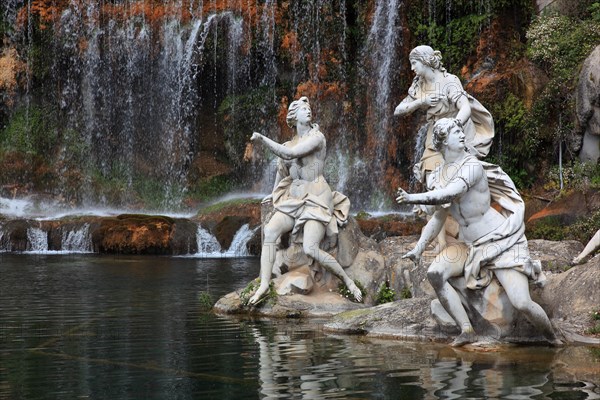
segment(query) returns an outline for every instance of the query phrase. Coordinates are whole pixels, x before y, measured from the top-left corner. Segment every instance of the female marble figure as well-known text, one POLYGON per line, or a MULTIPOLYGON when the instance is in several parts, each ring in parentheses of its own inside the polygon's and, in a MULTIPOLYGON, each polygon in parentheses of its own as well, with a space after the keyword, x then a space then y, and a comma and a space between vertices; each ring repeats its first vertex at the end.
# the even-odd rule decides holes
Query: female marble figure
POLYGON ((296 133, 293 139, 283 144, 279 144, 259 133, 253 133, 251 140, 255 142, 261 142, 280 158, 275 185, 272 196, 275 212, 264 228, 264 238, 261 256, 260 287, 250 300, 249 304, 256 304, 268 289, 276 253, 276 242, 282 234, 292 231, 291 241, 302 242, 304 252, 343 281, 358 302, 362 300, 361 292, 336 260, 331 255, 320 248, 323 238, 337 233, 337 225, 345 223, 349 209, 349 200, 344 196, 331 190, 323 175, 326 150, 326 140, 318 125, 312 123, 312 114, 308 99, 303 96, 289 105, 287 117, 287 125, 295 129, 296 133))
POLYGON ((395 109, 394 115, 401 116, 409 114, 420 109, 426 111, 428 126, 424 151, 419 163, 415 167, 415 174, 419 181, 429 184, 427 177, 438 166, 444 162, 441 155, 433 146, 432 128, 436 121, 442 118, 454 118, 462 125, 466 138, 466 143, 469 153, 479 158, 485 157, 489 151, 494 134, 493 120, 490 113, 475 99, 465 92, 458 77, 447 72, 443 66, 441 53, 428 46, 421 45, 413 49, 409 56, 412 71, 416 74, 407 95, 395 109))

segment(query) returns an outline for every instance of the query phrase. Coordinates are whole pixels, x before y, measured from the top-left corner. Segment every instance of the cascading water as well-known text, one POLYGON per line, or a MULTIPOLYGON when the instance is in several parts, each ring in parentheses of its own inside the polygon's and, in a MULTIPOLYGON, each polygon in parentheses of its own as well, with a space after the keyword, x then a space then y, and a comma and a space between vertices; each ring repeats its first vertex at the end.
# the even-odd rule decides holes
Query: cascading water
POLYGON ((75 252, 88 253, 93 252, 92 239, 90 229, 90 225, 86 223, 77 229, 63 231, 62 234, 61 247, 63 252, 75 252))
POLYGON ((240 257, 246 257, 250 256, 247 247, 248 242, 252 239, 259 227, 251 229, 248 224, 245 224, 240 227, 234 236, 228 250, 223 251, 217 239, 210 232, 199 225, 197 232, 197 242, 198 252, 193 256, 196 257, 231 258, 240 257))
POLYGON ((215 237, 207 230, 203 228, 199 224, 197 232, 197 239, 198 255, 210 256, 215 255, 220 255, 221 251, 221 247, 219 243, 215 237))
POLYGON ((236 233, 228 250, 224 254, 225 256, 230 257, 245 257, 250 256, 246 245, 260 227, 258 227, 251 229, 248 224, 244 224, 236 233))
MULTIPOLYGON (((397 160, 389 160, 387 141, 392 133, 391 111, 397 100, 393 96, 398 67, 398 49, 402 44, 400 13, 403 0, 373 0, 373 5, 337 0, 265 2, 185 0, 98 2, 94 0, 68 0, 52 6, 53 13, 40 14, 39 7, 29 9, 22 1, 9 0, 1 5, 7 23, 15 25, 18 13, 27 24, 20 37, 30 41, 29 25, 45 34, 52 57, 44 59, 44 76, 34 70, 35 107, 52 109, 61 125, 54 131, 60 146, 51 149, 60 156, 51 164, 60 187, 49 190, 75 206, 131 206, 157 210, 174 209, 203 200, 205 187, 212 189, 211 178, 227 176, 231 187, 239 188, 239 182, 257 181, 256 175, 262 175, 261 191, 270 192, 274 169, 263 154, 254 165, 241 158, 252 129, 266 133, 275 140, 290 137, 281 122, 283 105, 302 94, 310 97, 316 119, 328 139, 329 162, 342 166, 328 178, 336 189, 348 194, 357 208, 379 208, 381 203, 372 201, 373 194, 386 187, 385 176, 398 171, 397 160), (45 27, 35 26, 41 19, 45 27)), ((31 67, 41 61, 35 58, 40 48, 19 47, 31 67)))
MULTIPOLYGON (((392 104, 399 100, 390 98, 394 73, 398 66, 398 55, 397 48, 401 45, 402 38, 399 34, 400 28, 398 23, 400 4, 401 0, 377 0, 373 19, 365 48, 366 60, 365 64, 369 69, 369 74, 375 78, 369 80, 369 106, 370 110, 367 123, 374 127, 370 137, 372 153, 369 158, 377 161, 370 171, 374 176, 373 182, 383 183, 385 162, 387 155, 388 138, 393 134, 391 130, 392 104)), ((370 206, 377 210, 385 207, 384 195, 380 187, 372 188, 370 206)))
POLYGON ((36 253, 44 252, 48 251, 48 233, 39 228, 34 227, 30 227, 27 231, 28 251, 36 253))

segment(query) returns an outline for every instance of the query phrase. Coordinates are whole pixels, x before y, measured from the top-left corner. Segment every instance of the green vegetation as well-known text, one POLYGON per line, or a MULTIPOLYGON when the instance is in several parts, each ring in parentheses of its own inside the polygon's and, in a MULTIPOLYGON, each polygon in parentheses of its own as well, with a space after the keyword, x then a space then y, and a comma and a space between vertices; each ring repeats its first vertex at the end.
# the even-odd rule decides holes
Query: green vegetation
MULTIPOLYGON (((239 296, 242 305, 247 306, 250 299, 259 287, 261 282, 260 278, 256 278, 247 285, 242 291, 239 296)), ((267 303, 272 305, 276 303, 277 297, 277 293, 274 287, 274 283, 271 281, 269 284, 269 288, 267 292, 263 295, 255 305, 256 306, 263 305, 267 303)))
POLYGON ((409 28, 416 36, 416 42, 427 44, 442 52, 446 68, 456 74, 474 52, 477 47, 482 31, 489 26, 492 19, 509 15, 519 30, 528 22, 534 10, 530 1, 524 0, 503 0, 485 3, 468 0, 454 0, 450 8, 445 0, 426 1, 409 1, 407 11, 409 28))
POLYGON ((380 287, 377 294, 376 299, 376 304, 382 304, 392 302, 395 300, 395 293, 394 289, 389 286, 389 281, 385 281, 380 287))
POLYGON ((547 217, 542 221, 537 221, 533 226, 527 225, 527 237, 530 239, 543 239, 556 241, 565 240, 576 240, 585 244, 592 238, 600 225, 600 210, 598 210, 590 216, 585 216, 578 219, 571 225, 565 226, 558 217, 547 217))
MULTIPOLYGON (((344 297, 356 302, 357 300, 344 283, 343 282, 338 285, 338 292, 344 297)), ((354 282, 362 294, 363 302, 367 295, 367 291, 363 284, 359 281, 358 280, 354 280, 354 282)))
POLYGON ((261 87, 241 95, 231 95, 226 97, 220 105, 218 109, 218 118, 222 121, 224 133, 226 150, 230 160, 235 166, 239 167, 243 165, 245 150, 250 138, 252 132, 265 125, 265 121, 272 121, 276 120, 277 110, 276 102, 268 100, 275 98, 271 88, 267 87, 261 87))
POLYGON ((219 202, 203 208, 198 212, 198 215, 205 215, 213 213, 218 212, 226 208, 232 207, 236 207, 244 205, 253 204, 257 204, 261 202, 261 199, 247 198, 240 198, 221 202, 219 202))
POLYGON ((597 311, 596 311, 591 314, 591 318, 594 324, 595 325, 586 331, 590 334, 595 335, 596 335, 600 334, 600 310, 599 310, 597 311))
MULTIPOLYGON (((564 187, 570 190, 580 190, 586 188, 591 188, 600 189, 600 164, 590 163, 582 163, 577 160, 568 162, 563 165, 562 178, 564 187)), ((560 190, 560 175, 559 166, 553 166, 548 172, 545 179, 544 189, 549 190, 560 190)))
POLYGON ((407 299, 412 298, 412 294, 409 287, 404 287, 401 292, 400 295, 401 299, 407 299))
POLYGON ((30 155, 46 155, 52 152, 58 136, 56 119, 50 109, 45 109, 34 105, 20 107, 12 116, 9 123, 4 129, 0 131, 0 143, 4 151, 14 151, 30 155))
POLYGON ((200 309, 206 311, 211 310, 214 304, 214 301, 211 295, 208 291, 201 291, 198 296, 198 300, 200 309))
POLYGON ((371 218, 371 214, 363 210, 362 210, 358 212, 355 217, 358 220, 363 220, 371 218))
POLYGON ((200 200, 201 201, 206 201, 221 196, 235 188, 236 184, 232 177, 228 175, 219 175, 207 179, 199 180, 195 185, 190 188, 189 194, 191 198, 200 200))

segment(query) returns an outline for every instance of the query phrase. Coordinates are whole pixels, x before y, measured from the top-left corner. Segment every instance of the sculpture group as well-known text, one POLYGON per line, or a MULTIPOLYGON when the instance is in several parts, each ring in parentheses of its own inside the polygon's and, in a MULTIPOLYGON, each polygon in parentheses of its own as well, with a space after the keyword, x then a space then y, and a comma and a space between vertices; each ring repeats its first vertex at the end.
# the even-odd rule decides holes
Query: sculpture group
MULTIPOLYGON (((461 330, 452 344, 458 346, 477 341, 478 336, 463 304, 463 299, 453 284, 458 278, 470 290, 479 290, 486 287, 495 277, 504 289, 511 304, 552 344, 560 343, 544 310, 530 298, 528 281, 539 279, 541 272, 541 262, 531 259, 524 233, 524 204, 511 179, 498 166, 481 161, 488 153, 494 136, 493 117, 478 101, 464 91, 459 79, 443 68, 440 53, 427 46, 418 46, 410 52, 410 62, 415 78, 406 96, 393 113, 399 117, 419 110, 427 112, 427 134, 421 159, 414 167, 415 177, 426 187, 426 192, 410 194, 398 187, 396 202, 400 204, 414 204, 430 216, 414 249, 404 255, 418 265, 426 246, 437 238, 437 256, 428 268, 427 275, 440 303, 461 330)), ((248 302, 255 305, 269 288, 278 242, 282 235, 291 231, 290 242, 300 243, 305 254, 341 280, 357 301, 361 302, 361 291, 334 257, 321 248, 325 238, 335 238, 339 227, 346 223, 350 204, 347 197, 331 190, 323 175, 326 150, 325 137, 314 123, 308 98, 302 97, 289 105, 287 123, 297 132, 293 139, 283 144, 279 144, 259 133, 253 133, 251 140, 267 146, 279 159, 274 189, 265 201, 272 201, 275 212, 265 226, 261 258, 260 286, 248 302)))

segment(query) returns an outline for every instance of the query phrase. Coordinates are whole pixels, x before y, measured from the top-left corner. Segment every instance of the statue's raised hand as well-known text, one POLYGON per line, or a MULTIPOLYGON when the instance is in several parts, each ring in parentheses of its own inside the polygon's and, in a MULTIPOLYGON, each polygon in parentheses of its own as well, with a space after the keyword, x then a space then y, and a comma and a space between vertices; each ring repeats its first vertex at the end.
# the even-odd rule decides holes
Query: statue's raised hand
POLYGON ((424 97, 423 102, 426 105, 430 107, 436 106, 440 100, 440 98, 439 94, 435 93, 431 93, 433 94, 428 94, 424 97))
POLYGON ((254 142, 255 141, 259 141, 263 136, 263 135, 257 132, 253 132, 252 136, 251 136, 250 140, 254 142))

